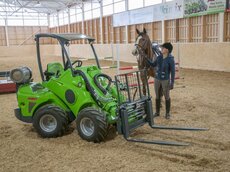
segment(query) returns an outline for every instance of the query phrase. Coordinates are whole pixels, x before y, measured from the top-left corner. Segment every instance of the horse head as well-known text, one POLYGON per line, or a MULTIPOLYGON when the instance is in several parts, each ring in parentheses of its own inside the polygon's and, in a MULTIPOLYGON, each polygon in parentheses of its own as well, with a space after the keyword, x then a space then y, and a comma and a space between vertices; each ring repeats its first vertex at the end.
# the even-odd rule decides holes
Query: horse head
MULTIPOLYGON (((156 57, 156 56, 152 49, 152 45, 149 37, 147 33, 145 27, 141 33, 138 29, 136 29, 137 35, 135 43, 135 48, 132 52, 133 55, 138 57, 137 58, 138 66, 139 70, 146 69, 147 71, 147 75, 149 79, 150 76, 154 77, 155 76, 155 72, 154 68, 150 67, 150 66, 147 61, 146 58, 148 58, 151 60, 155 59, 156 57)), ((143 94, 146 95, 146 83, 147 85, 145 78, 144 80, 144 76, 141 76, 141 78, 143 85, 143 94)))
POLYGON ((154 57, 154 54, 152 50, 152 45, 149 37, 147 33, 145 27, 141 33, 138 29, 136 29, 137 35, 135 43, 135 48, 132 52, 133 55, 136 56, 137 56, 138 65, 139 69, 148 68, 149 68, 149 66, 145 58, 149 58, 151 61, 154 57))

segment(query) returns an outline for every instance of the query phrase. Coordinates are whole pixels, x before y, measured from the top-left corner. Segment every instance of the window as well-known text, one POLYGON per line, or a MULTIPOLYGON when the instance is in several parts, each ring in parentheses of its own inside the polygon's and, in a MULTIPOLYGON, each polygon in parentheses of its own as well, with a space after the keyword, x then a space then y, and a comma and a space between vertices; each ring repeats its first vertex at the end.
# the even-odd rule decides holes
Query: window
POLYGON ((64 24, 63 12, 59 12, 58 18, 59 20, 59 26, 64 24))
POLYGON ((99 18, 100 16, 100 9, 96 8, 98 9, 94 9, 93 12, 93 18, 99 18))
POLYGON ((113 3, 113 0, 103 0, 102 3, 103 6, 108 5, 113 3))
POLYGON ((106 5, 108 6, 104 6, 103 9, 103 16, 104 16, 108 15, 113 14, 113 5, 106 5))
POLYGON ((125 11, 125 1, 121 1, 121 2, 114 3, 114 13, 118 13, 124 11, 125 11))
POLYGON ((39 25, 38 20, 24 20, 24 26, 38 26, 39 25))
MULTIPOLYGON (((6 9, 8 12, 8 25, 11 26, 24 26, 22 25, 29 26, 36 26, 40 25, 47 26, 48 24, 47 18, 47 14, 43 13, 39 13, 33 10, 24 8, 17 9, 16 12, 13 6, 10 7, 7 7, 6 9)), ((4 19, 6 14, 2 12, 1 15, 4 19)))
POLYGON ((63 21, 64 23, 63 22, 64 25, 68 24, 68 11, 63 11, 63 21))
POLYGON ((50 27, 54 27, 57 26, 57 14, 51 14, 50 17, 50 27))
MULTIPOLYGON (((8 22, 8 26, 23 26, 23 20, 21 19, 22 20, 14 19, 9 19, 8 22)), ((4 24, 5 24, 5 23, 4 22, 4 24)))
POLYGON ((162 3, 162 0, 145 0, 145 4, 143 5, 148 6, 162 3))
POLYGON ((137 0, 139 1, 135 0, 128 0, 128 4, 129 10, 143 7, 143 0, 137 0))
POLYGON ((38 21, 40 27, 41 26, 48 26, 48 22, 47 19, 41 19, 40 17, 38 21))
POLYGON ((93 3, 92 4, 92 9, 100 8, 100 4, 95 2, 93 3))
POLYGON ((91 3, 85 3, 84 6, 84 11, 88 11, 91 10, 91 3))
POLYGON ((76 13, 76 8, 70 8, 69 11, 70 11, 70 15, 75 15, 76 13))
POLYGON ((124 1, 122 0, 114 0, 114 3, 124 1))
POLYGON ((78 13, 77 16, 77 21, 82 21, 82 13, 78 13))
POLYGON ((76 21, 76 12, 77 10, 75 6, 74 8, 70 8, 70 23, 75 23, 76 21))
POLYGON ((5 21, 2 19, 0 19, 0 24, 1 26, 5 26, 5 21))
POLYGON ((84 13, 85 17, 85 21, 86 20, 92 19, 92 11, 91 10, 84 13))
POLYGON ((78 20, 76 20, 76 15, 71 15, 70 18, 70 23, 74 23, 78 20))

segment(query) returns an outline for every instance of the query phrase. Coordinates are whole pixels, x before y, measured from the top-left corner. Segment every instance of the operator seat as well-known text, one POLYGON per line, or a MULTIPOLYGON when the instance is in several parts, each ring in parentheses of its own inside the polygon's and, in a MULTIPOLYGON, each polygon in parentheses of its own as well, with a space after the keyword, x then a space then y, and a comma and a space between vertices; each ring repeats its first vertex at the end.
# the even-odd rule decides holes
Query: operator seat
POLYGON ((44 75, 46 76, 46 80, 47 82, 50 78, 54 77, 58 78, 64 70, 63 66, 58 62, 55 62, 47 64, 47 69, 44 73, 44 75))

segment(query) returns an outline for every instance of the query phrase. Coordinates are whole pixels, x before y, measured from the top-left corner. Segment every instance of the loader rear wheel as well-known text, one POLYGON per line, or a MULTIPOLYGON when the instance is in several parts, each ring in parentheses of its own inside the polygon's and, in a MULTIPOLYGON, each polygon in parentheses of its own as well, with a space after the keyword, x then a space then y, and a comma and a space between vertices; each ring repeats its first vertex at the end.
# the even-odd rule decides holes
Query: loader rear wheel
POLYGON ((108 131, 108 125, 106 121, 106 115, 101 111, 94 108, 88 107, 84 109, 80 111, 80 112, 78 115, 76 123, 77 123, 77 129, 79 134, 81 138, 90 142, 94 142, 97 143, 102 141, 106 138, 108 131))
POLYGON ((33 118, 33 125, 37 132, 43 137, 47 138, 58 137, 63 135, 67 127, 68 123, 68 119, 66 113, 60 108, 56 106, 52 105, 47 105, 38 109, 35 114, 33 118))

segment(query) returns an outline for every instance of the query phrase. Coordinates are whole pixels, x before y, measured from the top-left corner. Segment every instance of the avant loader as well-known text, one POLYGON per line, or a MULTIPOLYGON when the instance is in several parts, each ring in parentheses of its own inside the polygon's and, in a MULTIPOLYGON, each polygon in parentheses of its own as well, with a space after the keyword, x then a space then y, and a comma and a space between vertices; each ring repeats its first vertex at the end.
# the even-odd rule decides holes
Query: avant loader
POLYGON ((12 70, 10 74, 11 78, 17 85, 17 94, 18 106, 15 110, 16 117, 23 122, 32 123, 37 132, 43 137, 55 137, 62 136, 70 123, 76 120, 77 131, 82 139, 92 142, 100 142, 105 140, 109 130, 109 127, 114 126, 119 134, 123 134, 125 139, 128 141, 155 144, 179 146, 189 145, 187 143, 164 141, 156 141, 132 138, 130 135, 133 130, 147 123, 152 128, 158 129, 181 130, 191 130, 196 131, 207 130, 202 128, 171 127, 155 125, 154 122, 151 97, 149 91, 149 87, 147 84, 147 95, 143 94, 140 76, 146 76, 145 70, 116 75, 114 80, 106 74, 102 73, 98 58, 93 45, 94 38, 81 34, 50 34, 42 33, 35 36, 37 52, 37 61, 41 77, 41 83, 32 82, 32 70, 28 67, 20 67, 12 70), (83 62, 80 60, 71 61, 68 50, 68 47, 71 41, 83 40, 88 42, 95 57, 96 65, 88 66, 82 66, 83 62), (44 67, 42 64, 39 42, 41 38, 51 38, 57 40, 61 48, 61 62, 53 62, 49 63, 44 67))

